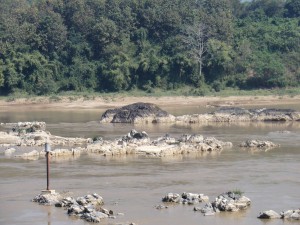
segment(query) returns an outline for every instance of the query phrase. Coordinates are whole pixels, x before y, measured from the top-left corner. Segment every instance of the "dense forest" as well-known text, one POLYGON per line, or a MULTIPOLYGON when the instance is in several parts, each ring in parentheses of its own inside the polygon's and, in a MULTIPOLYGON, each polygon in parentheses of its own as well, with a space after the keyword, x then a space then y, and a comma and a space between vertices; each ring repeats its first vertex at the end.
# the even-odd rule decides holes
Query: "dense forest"
POLYGON ((154 88, 166 90, 189 86, 197 93, 201 94, 204 88, 219 91, 228 87, 243 89, 292 87, 300 86, 300 0, 254 0, 250 1, 230 0, 30 0, 0 0, 0 95, 6 95, 18 92, 40 95, 70 91, 83 91, 114 92, 140 89, 150 92, 154 88))

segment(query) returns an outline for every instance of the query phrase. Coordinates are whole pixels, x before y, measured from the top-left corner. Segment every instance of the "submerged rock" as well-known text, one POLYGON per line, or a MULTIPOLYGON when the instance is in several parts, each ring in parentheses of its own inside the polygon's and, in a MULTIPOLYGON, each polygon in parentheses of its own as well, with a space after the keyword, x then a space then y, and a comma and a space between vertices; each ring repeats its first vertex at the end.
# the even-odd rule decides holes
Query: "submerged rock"
POLYGON ((276 144, 270 141, 254 140, 248 140, 246 141, 241 143, 240 146, 240 147, 247 148, 263 148, 268 149, 278 147, 281 145, 277 144, 276 144))

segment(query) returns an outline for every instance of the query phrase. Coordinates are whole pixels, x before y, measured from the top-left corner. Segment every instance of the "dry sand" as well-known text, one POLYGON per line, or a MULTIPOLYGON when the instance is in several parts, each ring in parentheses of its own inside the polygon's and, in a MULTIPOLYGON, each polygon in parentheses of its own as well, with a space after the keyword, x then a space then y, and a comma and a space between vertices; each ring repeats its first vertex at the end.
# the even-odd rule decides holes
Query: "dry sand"
POLYGON ((0 99, 0 111, 15 110, 22 108, 22 110, 41 109, 65 110, 72 109, 92 109, 111 108, 118 107, 137 102, 145 102, 157 104, 159 106, 174 106, 172 107, 197 106, 211 107, 218 106, 249 106, 253 105, 257 106, 294 105, 300 104, 300 95, 291 97, 289 96, 242 96, 220 97, 195 97, 191 96, 187 97, 183 96, 178 96, 170 97, 172 96, 158 97, 124 97, 120 96, 114 97, 94 97, 89 99, 82 97, 60 97, 54 100, 49 97, 36 97, 27 99, 25 98, 20 98, 13 101, 8 101, 4 99, 0 99))

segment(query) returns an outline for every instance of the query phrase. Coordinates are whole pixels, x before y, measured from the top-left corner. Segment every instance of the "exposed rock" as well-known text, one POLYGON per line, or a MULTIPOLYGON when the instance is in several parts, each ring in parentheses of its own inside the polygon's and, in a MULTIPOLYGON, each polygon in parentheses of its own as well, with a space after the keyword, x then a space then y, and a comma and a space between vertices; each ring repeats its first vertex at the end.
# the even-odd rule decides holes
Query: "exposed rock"
POLYGON ((182 198, 180 194, 174 193, 168 193, 164 198, 163 196, 162 201, 165 202, 177 203, 181 203, 183 199, 182 198))
POLYGON ((80 155, 83 150, 84 152, 84 149, 82 148, 74 148, 72 149, 55 149, 52 151, 51 152, 51 156, 56 157, 65 156, 69 156, 80 155))
POLYGON ((128 142, 133 143, 140 142, 145 143, 150 141, 148 140, 150 140, 148 135, 145 131, 139 132, 134 129, 132 129, 127 135, 123 136, 121 140, 118 141, 122 141, 125 142, 130 143, 128 142))
POLYGON ((260 213, 258 217, 258 218, 263 219, 283 219, 296 220, 300 220, 300 209, 295 209, 297 210, 290 210, 284 211, 279 214, 276 212, 272 210, 265 211, 260 213))
POLYGON ((176 203, 183 204, 187 204, 192 205, 197 204, 204 201, 208 201, 209 198, 203 194, 201 194, 187 193, 185 192, 180 195, 176 193, 169 193, 164 197, 162 199, 163 202, 176 203))
POLYGON ((248 198, 244 196, 239 195, 232 192, 228 192, 220 195, 211 203, 213 207, 221 211, 236 211, 245 209, 251 204, 251 200, 248 198))
POLYGON ((270 141, 254 140, 248 140, 246 141, 241 143, 240 146, 240 147, 247 148, 263 148, 268 149, 278 147, 281 145, 277 144, 276 144, 270 141))
POLYGON ((113 217, 113 211, 102 208, 103 203, 104 205, 103 198, 99 195, 95 193, 91 195, 87 195, 83 197, 79 197, 75 200, 74 198, 67 198, 63 199, 58 203, 54 206, 59 207, 67 207, 67 209, 68 215, 72 216, 76 216, 87 221, 88 222, 100 222, 103 218, 113 217))
POLYGON ((71 216, 75 216, 85 220, 88 222, 99 222, 105 218, 115 218, 114 214, 112 210, 108 210, 102 207, 103 203, 104 205, 103 199, 101 196, 95 193, 91 195, 87 195, 83 197, 78 197, 75 201, 75 198, 71 197, 67 197, 63 198, 59 193, 47 194, 41 194, 35 197, 32 201, 37 202, 44 205, 54 205, 57 207, 63 207, 67 209, 67 213, 71 216))
POLYGON ((8 132, 10 133, 6 132, 0 132, 0 146, 16 146, 20 145, 21 141, 21 139, 16 133, 8 132))
MULTIPOLYGON (((61 157, 75 156, 79 157, 83 153, 97 153, 106 156, 118 155, 135 154, 159 157, 173 155, 206 152, 221 151, 226 147, 232 147, 232 142, 223 142, 212 137, 203 137, 202 135, 194 134, 185 134, 178 138, 172 137, 168 134, 153 141, 150 140, 149 136, 145 131, 139 132, 133 129, 126 135, 118 139, 111 141, 103 140, 103 139, 94 141, 89 138, 68 138, 52 135, 47 131, 38 130, 34 132, 21 134, 14 132, 7 133, 3 131, 3 136, 9 140, 8 146, 43 146, 47 143, 51 144, 52 149, 56 146, 62 147, 52 150, 51 155, 56 158, 61 157)), ((17 157, 29 159, 29 158, 37 159, 44 156, 44 151, 32 151, 17 155, 17 157)))
POLYGON ((160 111, 158 107, 154 105, 146 103, 136 103, 134 104, 115 109, 108 110, 103 114, 101 118, 101 122, 126 123, 192 123, 215 122, 233 122, 256 121, 300 121, 300 112, 290 109, 247 109, 235 107, 222 107, 215 111, 211 113, 198 114, 177 116, 177 117, 171 115, 164 111, 160 111))
POLYGON ((194 211, 199 211, 205 215, 206 216, 211 216, 216 215, 214 214, 219 212, 221 211, 217 208, 213 207, 211 203, 206 203, 204 207, 202 208, 198 207, 194 207, 194 211))
POLYGON ((231 147, 233 143, 227 142, 223 142, 216 139, 212 137, 208 137, 204 138, 200 135, 190 135, 186 134, 178 139, 173 138, 167 135, 160 137, 155 140, 151 142, 147 135, 144 131, 140 133, 133 129, 130 133, 120 139, 113 141, 106 141, 98 142, 91 144, 87 146, 87 152, 96 153, 101 154, 106 156, 111 155, 137 154, 158 157, 162 157, 171 155, 186 154, 203 152, 222 151, 223 147, 231 147))
POLYGON ((280 213, 281 217, 281 218, 286 219, 300 220, 300 209, 296 209, 298 210, 288 210, 280 213))
MULTIPOLYGON (((85 146, 93 142, 91 138, 72 138, 56 136, 50 134, 50 132, 44 130, 43 126, 41 129, 30 129, 30 132, 20 129, 25 132, 19 132, 20 130, 17 132, 12 131, 6 132, 0 132, 0 146, 41 146, 45 145, 46 142, 50 143, 53 146, 85 146)), ((33 122, 24 122, 24 124, 31 124, 35 122, 33 122)), ((14 131, 18 128, 13 128, 14 131)), ((43 124, 45 123, 43 122, 38 122, 43 124)), ((33 128, 36 125, 32 125, 33 128)), ((26 127, 25 125, 23 126, 26 127)), ((30 128, 25 128, 28 129, 30 128)))
POLYGON ((44 194, 40 194, 35 197, 35 198, 31 201, 36 202, 42 205, 54 205, 58 203, 62 200, 63 196, 61 194, 57 193, 46 193, 44 194))
POLYGON ((199 211, 203 213, 204 215, 208 216, 215 215, 215 213, 217 213, 221 211, 235 212, 237 211, 246 209, 251 204, 251 200, 248 198, 239 194, 236 194, 232 192, 227 192, 218 196, 213 202, 209 203, 208 203, 202 208, 195 207, 193 211, 199 211))
POLYGON ((258 217, 258 218, 263 219, 277 219, 282 217, 276 212, 272 210, 267 210, 269 211, 260 212, 260 213, 258 217))
POLYGON ((153 104, 149 103, 144 103, 140 102, 138 103, 131 104, 120 108, 112 109, 107 110, 101 117, 100 122, 124 123, 148 123, 169 122, 174 122, 176 118, 172 115, 161 109, 157 106, 153 104))
POLYGON ((247 109, 235 107, 223 107, 211 114, 212 116, 212 120, 219 121, 227 122, 234 121, 295 121, 300 120, 300 112, 296 112, 295 110, 287 109, 269 109, 265 108, 261 109, 247 109))

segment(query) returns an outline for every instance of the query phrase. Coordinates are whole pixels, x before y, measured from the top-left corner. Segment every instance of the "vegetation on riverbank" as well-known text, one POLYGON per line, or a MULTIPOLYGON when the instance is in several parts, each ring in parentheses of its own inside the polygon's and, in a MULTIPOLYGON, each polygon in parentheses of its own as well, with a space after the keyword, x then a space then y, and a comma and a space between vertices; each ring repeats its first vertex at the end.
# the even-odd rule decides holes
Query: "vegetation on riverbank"
POLYGON ((78 0, 74 1, 54 0, 5 0, 0 2, 0 95, 23 93, 31 95, 48 95, 72 91, 77 92, 123 92, 141 90, 152 95, 168 92, 173 94, 201 96, 224 90, 230 91, 272 88, 299 87, 300 80, 299 60, 300 56, 300 0, 257 0, 253 1, 225 0, 189 0, 185 1, 175 0, 78 0))

